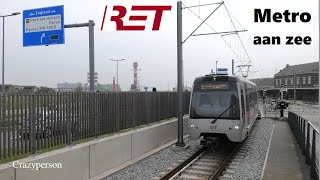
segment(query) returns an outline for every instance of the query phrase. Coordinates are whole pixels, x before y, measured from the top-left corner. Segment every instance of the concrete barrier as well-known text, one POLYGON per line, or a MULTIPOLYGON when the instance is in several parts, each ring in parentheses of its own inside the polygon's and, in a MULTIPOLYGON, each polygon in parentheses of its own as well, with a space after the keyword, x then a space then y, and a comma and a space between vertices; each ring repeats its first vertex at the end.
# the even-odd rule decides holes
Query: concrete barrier
POLYGON ((102 173, 107 170, 112 168, 123 163, 132 159, 132 149, 131 151, 132 144, 131 137, 131 133, 124 133, 116 137, 112 137, 104 139, 100 139, 97 143, 91 145, 90 148, 90 177, 93 177, 102 173))
POLYGON ((159 141, 158 139, 159 143, 159 146, 166 144, 166 143, 171 141, 175 139, 176 139, 177 135, 177 121, 174 122, 165 124, 161 126, 159 126, 159 141))
POLYGON ((54 152, 50 152, 42 155, 30 157, 26 159, 19 161, 21 163, 61 163, 62 167, 61 169, 42 169, 36 170, 17 168, 15 169, 16 173, 15 180, 45 180, 70 179, 87 180, 89 177, 89 170, 88 166, 89 158, 89 146, 87 145, 83 146, 82 144, 78 146, 69 147, 61 149, 54 152))
MULTIPOLYGON (((36 170, 17 168, 13 168, 12 162, 0 165, 0 180, 44 180, 67 179, 71 180, 88 179, 92 178, 126 162, 136 158, 161 146, 177 138, 177 120, 175 119, 156 124, 139 129, 135 129, 128 132, 118 134, 69 147, 64 148, 39 155, 32 156, 19 160, 20 163, 62 163, 62 169, 42 169, 36 170)), ((184 120, 184 134, 187 134, 188 124, 188 120, 184 120)))
POLYGON ((8 164, 0 166, 0 179, 3 180, 13 180, 15 179, 15 175, 14 168, 13 169, 12 164, 8 164))
POLYGON ((132 158, 135 158, 141 155, 158 147, 159 145, 159 137, 158 139, 159 133, 159 126, 154 126, 156 127, 146 128, 140 129, 132 133, 132 158))

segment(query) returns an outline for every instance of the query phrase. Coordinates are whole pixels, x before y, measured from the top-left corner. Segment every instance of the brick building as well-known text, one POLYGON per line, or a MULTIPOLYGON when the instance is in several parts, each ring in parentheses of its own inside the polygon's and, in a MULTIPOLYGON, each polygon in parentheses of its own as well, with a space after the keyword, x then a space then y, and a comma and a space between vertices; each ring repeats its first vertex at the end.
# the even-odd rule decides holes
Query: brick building
POLYGON ((294 99, 294 90, 296 90, 296 100, 302 100, 312 102, 318 102, 319 76, 319 62, 313 62, 311 63, 302 64, 296 65, 291 65, 291 66, 287 64, 286 67, 274 75, 274 88, 279 89, 282 87, 288 90, 286 94, 286 98, 290 99, 294 99))

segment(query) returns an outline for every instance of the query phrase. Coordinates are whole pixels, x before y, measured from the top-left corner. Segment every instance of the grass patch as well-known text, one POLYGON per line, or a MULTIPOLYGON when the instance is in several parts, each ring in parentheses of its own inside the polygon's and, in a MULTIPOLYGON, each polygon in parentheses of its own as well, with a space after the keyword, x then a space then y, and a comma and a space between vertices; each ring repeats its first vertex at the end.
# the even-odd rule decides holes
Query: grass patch
POLYGON ((0 161, 0 165, 1 164, 13 161, 24 158, 28 157, 30 154, 31 153, 25 153, 27 154, 22 154, 10 157, 4 158, 6 159, 1 159, 0 161))
POLYGON ((93 137, 88 138, 79 140, 73 142, 72 144, 74 144, 74 145, 83 143, 96 139, 93 137))
POLYGON ((126 128, 128 129, 123 129, 118 132, 122 133, 127 132, 133 130, 135 128, 126 128))
POLYGON ((55 146, 43 149, 42 149, 35 152, 40 154, 55 150, 60 149, 66 147, 66 145, 65 144, 62 144, 55 146))
POLYGON ((98 137, 102 138, 109 137, 117 133, 106 133, 108 134, 103 134, 98 137))

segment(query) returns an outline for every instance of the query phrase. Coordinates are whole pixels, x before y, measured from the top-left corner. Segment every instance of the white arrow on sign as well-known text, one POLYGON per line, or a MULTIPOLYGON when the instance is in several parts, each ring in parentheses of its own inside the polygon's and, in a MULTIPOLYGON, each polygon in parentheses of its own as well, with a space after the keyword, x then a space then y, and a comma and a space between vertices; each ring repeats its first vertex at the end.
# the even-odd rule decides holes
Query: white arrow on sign
POLYGON ((41 37, 41 44, 43 41, 43 39, 45 36, 44 32, 41 37))

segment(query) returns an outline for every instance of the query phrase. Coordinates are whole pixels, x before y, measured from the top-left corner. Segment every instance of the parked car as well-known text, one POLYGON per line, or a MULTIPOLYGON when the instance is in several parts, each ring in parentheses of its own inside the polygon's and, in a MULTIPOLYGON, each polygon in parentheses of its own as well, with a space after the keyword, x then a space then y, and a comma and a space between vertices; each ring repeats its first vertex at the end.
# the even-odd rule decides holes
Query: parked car
MULTIPOLYGON (((64 134, 67 133, 67 118, 62 118, 58 120, 53 120, 55 119, 51 116, 55 115, 52 113, 46 113, 44 114, 40 114, 39 119, 35 118, 34 126, 35 128, 34 130, 36 139, 37 138, 46 138, 50 137, 54 135, 64 134)), ((30 130, 31 124, 30 119, 27 119, 21 123, 20 124, 20 131, 19 133, 21 137, 25 139, 29 139, 30 137, 30 130)), ((74 122, 73 124, 70 124, 71 128, 70 128, 72 132, 73 129, 77 129, 78 125, 78 122, 74 122)))

